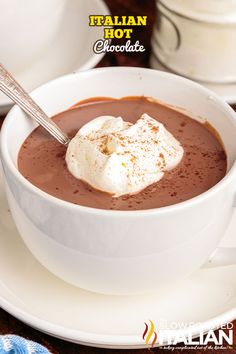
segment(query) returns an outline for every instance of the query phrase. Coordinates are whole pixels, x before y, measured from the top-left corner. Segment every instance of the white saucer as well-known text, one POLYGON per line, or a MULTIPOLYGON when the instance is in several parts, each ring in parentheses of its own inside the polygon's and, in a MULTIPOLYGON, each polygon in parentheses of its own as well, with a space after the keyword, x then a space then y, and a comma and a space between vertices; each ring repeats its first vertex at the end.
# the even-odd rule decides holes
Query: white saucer
MULTIPOLYGON (((88 292, 69 285, 53 275, 37 262, 24 245, 15 227, 6 203, 1 178, 0 181, 0 306, 11 314, 31 326, 54 336, 77 343, 100 347, 119 348, 140 348, 145 346, 142 336, 145 327, 144 322, 151 320, 158 325, 162 321, 168 321, 168 327, 173 320, 186 324, 191 322, 198 323, 198 327, 205 331, 211 328, 216 328, 219 324, 228 322, 236 318, 236 266, 200 270, 176 287, 172 287, 155 294, 131 297, 106 296, 88 292)), ((236 246, 235 230, 236 226, 236 214, 235 214, 224 241, 224 246, 236 246)), ((153 281, 159 282, 155 277, 155 269, 152 269, 153 275, 153 281)), ((193 333, 197 332, 197 325, 192 327, 193 333)))
MULTIPOLYGON (((209 89, 213 91, 220 96, 227 102, 230 104, 236 104, 236 81, 235 83, 225 84, 214 84, 212 83, 198 82, 209 89)), ((169 72, 173 72, 167 68, 160 63, 156 57, 155 54, 152 54, 150 60, 150 64, 151 68, 162 71, 169 72)))
MULTIPOLYGON (((105 4, 102 0, 91 0, 87 1, 81 0, 70 0, 67 3, 61 26, 56 39, 42 56, 22 73, 14 73, 17 79, 27 91, 31 91, 42 84, 59 76, 78 70, 85 70, 94 67, 102 58, 105 54, 95 54, 93 51, 93 44, 98 39, 103 38, 103 27, 89 27, 89 15, 93 14, 104 15, 110 14, 105 4)), ((0 114, 5 114, 13 103, 4 94, 0 93, 0 114)))

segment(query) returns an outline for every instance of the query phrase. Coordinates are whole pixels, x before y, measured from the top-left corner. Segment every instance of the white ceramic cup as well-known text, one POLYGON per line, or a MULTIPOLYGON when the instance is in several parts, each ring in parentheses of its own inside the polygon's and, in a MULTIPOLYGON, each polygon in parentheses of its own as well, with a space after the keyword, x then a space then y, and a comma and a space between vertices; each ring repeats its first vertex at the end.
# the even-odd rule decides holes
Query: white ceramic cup
POLYGON ((176 73, 188 77, 195 80, 214 83, 231 83, 236 81, 236 67, 235 63, 236 51, 236 0, 188 0, 157 0, 157 4, 158 16, 152 39, 152 47, 153 53, 164 66, 176 73))
MULTIPOLYGON (((114 294, 131 294, 147 292, 158 289, 165 284, 169 284, 189 275, 207 261, 223 237, 234 208, 236 188, 236 114, 227 104, 213 93, 198 84, 178 76, 149 69, 120 67, 95 69, 62 77, 48 83, 33 91, 32 95, 48 114, 52 115, 66 109, 80 100, 91 97, 100 96, 116 97, 145 95, 153 97, 172 105, 182 107, 196 116, 207 118, 219 133, 224 143, 228 159, 228 171, 226 176, 216 185, 208 191, 190 200, 178 204, 157 209, 134 211, 101 210, 72 204, 49 195, 34 186, 21 175, 17 168, 17 155, 23 142, 37 125, 16 106, 11 110, 4 122, 1 134, 1 154, 7 195, 11 211, 18 229, 27 246, 38 260, 53 273, 72 284, 96 292, 114 294)), ((236 262, 236 249, 218 250, 218 261, 225 263, 236 262)))
POLYGON ((0 0, 0 60, 11 72, 18 73, 27 69, 53 42, 54 37, 56 36, 67 0, 42 0, 38 1, 26 0, 0 0))

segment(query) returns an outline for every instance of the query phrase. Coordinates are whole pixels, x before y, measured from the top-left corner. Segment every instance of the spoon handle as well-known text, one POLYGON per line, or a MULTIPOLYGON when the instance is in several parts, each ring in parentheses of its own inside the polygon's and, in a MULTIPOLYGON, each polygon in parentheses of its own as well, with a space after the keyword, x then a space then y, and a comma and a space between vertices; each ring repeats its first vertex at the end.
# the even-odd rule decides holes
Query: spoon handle
POLYGON ((36 103, 29 95, 12 76, 0 63, 0 90, 4 93, 13 101, 20 106, 20 108, 28 114, 32 118, 37 121, 37 123, 44 127, 51 135, 61 143, 67 146, 70 140, 66 134, 54 123, 36 103))

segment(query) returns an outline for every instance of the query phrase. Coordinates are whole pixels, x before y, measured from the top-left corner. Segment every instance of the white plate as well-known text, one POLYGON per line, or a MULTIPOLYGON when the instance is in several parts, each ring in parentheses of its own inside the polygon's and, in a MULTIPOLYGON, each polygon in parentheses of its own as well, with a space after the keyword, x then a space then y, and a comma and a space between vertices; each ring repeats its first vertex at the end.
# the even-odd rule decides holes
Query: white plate
MULTIPOLYGON (((27 91, 31 91, 42 84, 64 74, 79 70, 86 70, 95 66, 102 58, 104 54, 95 54, 93 51, 93 45, 97 39, 103 38, 103 27, 89 27, 89 15, 93 14, 98 15, 106 15, 110 13, 103 0, 91 0, 87 1, 81 0, 69 0, 63 18, 61 26, 56 39, 42 56, 25 71, 15 75, 16 78, 27 91)), ((0 93, 0 114, 5 114, 13 103, 4 94, 0 93)))
MULTIPOLYGON (((186 324, 193 322, 199 324, 192 327, 192 333, 196 333, 200 329, 206 331, 236 318, 236 266, 200 270, 177 286, 144 296, 105 296, 85 291, 67 284, 53 275, 37 262, 25 246, 15 227, 5 199, 2 182, 0 177, 0 306, 14 316, 33 327, 52 335, 69 341, 98 347, 121 348, 140 348, 146 346, 142 337, 144 329, 144 323, 151 319, 156 324, 167 321, 169 329, 173 321, 186 324)), ((236 213, 227 232, 223 245, 231 247, 236 246, 236 213)), ((153 269, 153 281, 158 281, 155 277, 155 269, 153 269)))
MULTIPOLYGON (((220 96, 227 102, 230 104, 236 104, 236 81, 235 83, 225 84, 214 84, 212 83, 198 82, 209 89, 213 91, 220 96)), ((150 64, 151 68, 162 71, 169 72, 173 72, 170 70, 159 62, 155 55, 156 54, 152 54, 150 60, 150 64)))

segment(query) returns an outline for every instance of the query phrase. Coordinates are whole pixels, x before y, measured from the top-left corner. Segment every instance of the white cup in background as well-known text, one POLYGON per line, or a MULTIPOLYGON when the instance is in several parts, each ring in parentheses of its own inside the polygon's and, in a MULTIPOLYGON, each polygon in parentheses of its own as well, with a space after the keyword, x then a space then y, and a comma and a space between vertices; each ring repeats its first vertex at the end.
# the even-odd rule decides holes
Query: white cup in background
POLYGON ((192 79, 205 82, 218 83, 227 83, 236 82, 236 67, 235 63, 236 51, 236 0, 212 0, 208 1, 204 0, 157 0, 158 16, 152 39, 152 49, 154 54, 164 66, 174 72, 192 79))
POLYGON ((66 3, 67 0, 0 0, 0 62, 6 66, 11 71, 15 74, 17 74, 25 70, 49 47, 57 33, 66 3))

